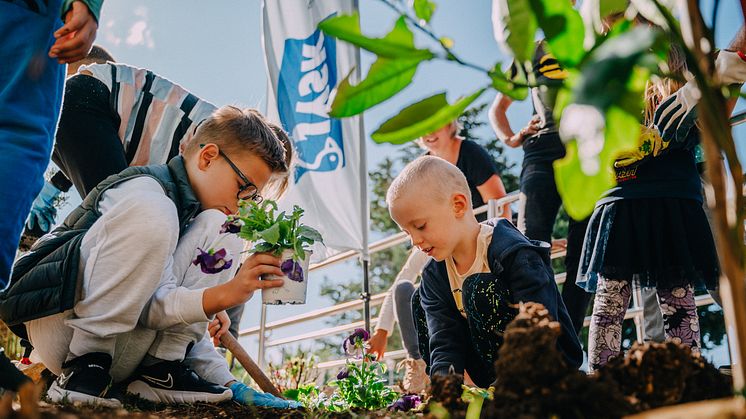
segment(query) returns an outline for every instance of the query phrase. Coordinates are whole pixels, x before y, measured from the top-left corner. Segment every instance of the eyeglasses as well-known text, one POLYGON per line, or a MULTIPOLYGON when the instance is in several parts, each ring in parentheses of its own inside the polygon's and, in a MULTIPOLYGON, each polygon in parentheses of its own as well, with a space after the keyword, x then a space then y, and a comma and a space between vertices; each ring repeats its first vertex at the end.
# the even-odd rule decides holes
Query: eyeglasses
POLYGON ((231 167, 233 171, 237 174, 244 184, 239 188, 237 195, 237 199, 242 200, 251 200, 257 203, 262 202, 263 198, 259 193, 257 186, 252 183, 225 154, 222 150, 219 150, 219 153, 226 161, 231 167))

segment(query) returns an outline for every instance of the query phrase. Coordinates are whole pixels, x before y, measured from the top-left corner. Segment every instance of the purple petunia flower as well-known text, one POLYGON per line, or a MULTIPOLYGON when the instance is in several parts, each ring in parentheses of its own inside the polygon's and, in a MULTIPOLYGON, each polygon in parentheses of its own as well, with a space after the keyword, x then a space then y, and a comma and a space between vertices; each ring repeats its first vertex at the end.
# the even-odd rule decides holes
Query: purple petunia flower
POLYGON ((419 395, 405 395, 396 401, 391 405, 389 407, 390 410, 399 411, 408 411, 417 408, 422 402, 422 401, 419 395))
POLYGON ((343 342, 343 348, 346 354, 350 354, 350 351, 348 349, 348 344, 352 348, 362 347, 362 343, 368 341, 370 336, 368 331, 362 328, 356 328, 352 334, 343 342))
POLYGON ((192 262, 192 264, 200 266, 202 272, 208 274, 215 274, 231 267, 233 260, 226 260, 225 258, 227 251, 223 248, 217 251, 210 249, 207 251, 203 251, 202 249, 198 248, 199 253, 196 258, 192 262))
POLYGON ((291 280, 298 282, 303 282, 303 270, 300 264, 296 261, 292 259, 288 259, 282 262, 281 267, 282 272, 291 280))
POLYGON ((349 374, 349 371, 345 368, 346 369, 342 369, 337 375, 337 379, 340 380, 348 378, 349 374))
POLYGON ((235 219, 231 216, 229 216, 225 223, 221 226, 220 233, 227 233, 236 234, 240 232, 242 224, 240 219, 235 219))

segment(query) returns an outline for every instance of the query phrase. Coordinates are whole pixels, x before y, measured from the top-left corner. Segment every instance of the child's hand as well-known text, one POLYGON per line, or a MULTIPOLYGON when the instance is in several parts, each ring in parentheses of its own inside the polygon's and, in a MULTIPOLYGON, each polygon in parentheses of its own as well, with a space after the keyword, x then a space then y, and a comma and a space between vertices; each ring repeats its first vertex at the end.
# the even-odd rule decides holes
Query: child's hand
POLYGON ((284 274, 280 268, 280 258, 268 253, 258 253, 250 256, 242 265, 237 273, 230 281, 204 290, 202 303, 205 316, 211 316, 229 308, 242 304, 252 297, 254 291, 261 289, 274 288, 282 286, 284 282, 282 279, 262 280, 262 275, 272 275, 283 276, 284 274))
POLYGON ((272 254, 266 253, 256 253, 247 258, 232 281, 236 293, 240 296, 240 300, 236 305, 244 302, 251 298, 254 292, 260 289, 281 287, 284 281, 280 279, 270 280, 262 280, 263 275, 272 275, 283 276, 284 274, 280 268, 280 259, 272 254))
POLYGON ((226 311, 221 311, 216 314, 214 319, 209 323, 208 327, 208 331, 210 336, 213 340, 214 346, 219 346, 221 336, 230 330, 231 321, 226 311))
POLYGON ((75 1, 65 16, 65 24, 53 34, 57 42, 50 48, 49 55, 52 58, 57 58, 60 64, 78 61, 86 57, 95 39, 98 25, 94 17, 90 12, 86 4, 81 1, 75 1))
POLYGON ((387 345, 387 339, 388 331, 381 329, 377 329, 373 335, 368 342, 368 346, 367 354, 375 354, 377 360, 381 358, 385 353, 387 345))

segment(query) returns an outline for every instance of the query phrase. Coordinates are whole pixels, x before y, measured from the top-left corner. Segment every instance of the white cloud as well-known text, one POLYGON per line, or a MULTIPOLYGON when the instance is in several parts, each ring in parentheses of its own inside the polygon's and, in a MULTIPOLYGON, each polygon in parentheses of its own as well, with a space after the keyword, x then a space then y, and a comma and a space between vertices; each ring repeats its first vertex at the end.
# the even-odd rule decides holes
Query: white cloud
MULTIPOLYGON (((143 45, 152 50, 155 46, 148 24, 147 20, 137 20, 130 26, 128 35, 126 41, 127 45, 134 46, 143 45)), ((135 13, 137 14, 137 9, 135 13)))

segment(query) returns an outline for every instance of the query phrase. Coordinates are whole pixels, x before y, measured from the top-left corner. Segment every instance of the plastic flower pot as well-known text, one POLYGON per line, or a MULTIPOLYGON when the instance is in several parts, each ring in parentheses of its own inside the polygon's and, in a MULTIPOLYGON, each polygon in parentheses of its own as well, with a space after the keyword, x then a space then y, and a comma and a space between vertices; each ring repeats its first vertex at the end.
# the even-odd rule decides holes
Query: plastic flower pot
POLYGON ((281 287, 266 289, 262 289, 262 303, 270 305, 293 304, 306 304, 308 268, 311 252, 306 250, 305 259, 298 261, 293 260, 293 251, 289 249, 285 249, 281 256, 281 268, 286 274, 282 276, 272 275, 268 275, 265 279, 283 279, 284 283, 281 287))

